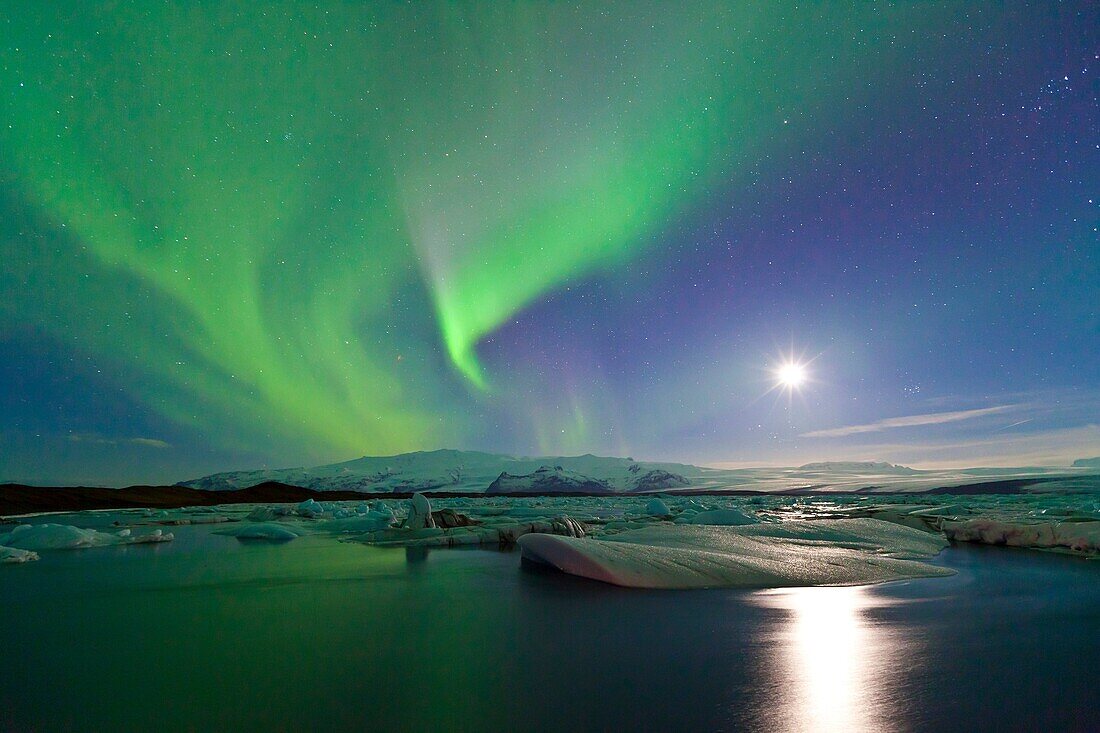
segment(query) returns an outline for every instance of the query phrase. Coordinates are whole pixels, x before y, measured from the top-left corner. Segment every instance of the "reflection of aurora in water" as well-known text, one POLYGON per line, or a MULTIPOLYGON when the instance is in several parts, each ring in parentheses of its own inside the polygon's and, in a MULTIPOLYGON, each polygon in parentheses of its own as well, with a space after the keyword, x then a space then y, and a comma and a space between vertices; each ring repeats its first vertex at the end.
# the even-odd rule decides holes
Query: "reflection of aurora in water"
POLYGON ((774 691, 776 730, 851 733, 900 730, 905 728, 901 710, 892 710, 889 690, 897 681, 890 678, 907 655, 914 654, 915 639, 901 644, 884 625, 877 625, 868 615, 868 610, 888 604, 888 600, 870 593, 868 588, 859 586, 782 589, 755 594, 756 602, 767 607, 782 610, 787 617, 772 639, 777 686, 774 691))

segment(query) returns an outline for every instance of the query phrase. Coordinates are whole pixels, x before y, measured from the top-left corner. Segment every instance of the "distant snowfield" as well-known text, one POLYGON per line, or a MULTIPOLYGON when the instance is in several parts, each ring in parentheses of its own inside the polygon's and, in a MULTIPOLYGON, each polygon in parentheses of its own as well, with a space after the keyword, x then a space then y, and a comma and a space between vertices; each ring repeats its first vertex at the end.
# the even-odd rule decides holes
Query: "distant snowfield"
POLYGON ((1100 485, 1100 470, 1087 465, 1070 468, 1029 467, 1013 468, 977 468, 954 470, 919 470, 882 462, 824 462, 789 468, 712 468, 676 463, 636 461, 632 459, 589 455, 565 457, 519 457, 470 451, 440 450, 383 457, 368 457, 315 467, 227 472, 182 482, 182 486, 211 490, 242 489, 270 480, 320 491, 337 490, 379 493, 429 491, 548 494, 577 492, 596 493, 675 491, 713 491, 920 492, 969 486, 971 491, 1012 492, 1031 486, 1045 490, 1076 490, 1100 485))
POLYGON ((626 495, 449 498, 347 502, 306 501, 298 505, 230 505, 172 510, 129 510, 55 515, 0 529, 0 563, 25 563, 52 552, 172 542, 171 526, 207 524, 227 542, 294 542, 307 535, 381 547, 428 548, 475 546, 494 549, 518 548, 524 560, 597 581, 638 588, 777 587, 861 584, 951 574, 931 560, 952 541, 1023 547, 1100 558, 1100 493, 1056 492, 1004 495, 811 495, 626 495))

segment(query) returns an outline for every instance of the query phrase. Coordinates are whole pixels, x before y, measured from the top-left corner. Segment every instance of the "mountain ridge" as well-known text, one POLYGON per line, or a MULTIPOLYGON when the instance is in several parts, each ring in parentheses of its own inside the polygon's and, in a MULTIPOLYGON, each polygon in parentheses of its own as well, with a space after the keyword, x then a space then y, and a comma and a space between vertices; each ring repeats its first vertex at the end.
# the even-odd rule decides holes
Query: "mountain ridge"
MULTIPOLYGON (((273 481, 321 491, 363 491, 376 493, 445 490, 485 491, 503 476, 508 476, 512 486, 523 486, 514 479, 533 476, 542 469, 550 468, 561 474, 558 478, 560 486, 605 486, 611 493, 671 487, 689 487, 715 470, 681 463, 636 461, 632 458, 598 456, 588 453, 577 456, 532 457, 448 449, 432 451, 419 451, 389 456, 365 456, 347 461, 310 467, 222 472, 180 482, 177 486, 216 491, 239 489, 267 481, 273 481)), ((539 479, 548 480, 546 471, 539 479)))

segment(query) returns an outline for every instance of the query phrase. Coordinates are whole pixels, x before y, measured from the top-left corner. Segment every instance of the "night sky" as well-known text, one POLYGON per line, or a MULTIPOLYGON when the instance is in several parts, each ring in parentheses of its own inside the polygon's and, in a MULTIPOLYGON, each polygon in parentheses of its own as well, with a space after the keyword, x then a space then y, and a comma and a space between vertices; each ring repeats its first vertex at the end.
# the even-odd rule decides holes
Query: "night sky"
POLYGON ((0 30, 0 479, 100 483, 181 480, 217 470, 301 465, 439 447, 528 454, 594 453, 714 464, 791 465, 813 460, 875 459, 917 465, 1063 465, 1100 449, 1100 5, 1081 3, 758 4, 568 3, 336 3, 316 9, 294 3, 8 3, 0 30), (786 361, 804 365, 807 379, 797 390, 776 385, 775 373, 786 361))

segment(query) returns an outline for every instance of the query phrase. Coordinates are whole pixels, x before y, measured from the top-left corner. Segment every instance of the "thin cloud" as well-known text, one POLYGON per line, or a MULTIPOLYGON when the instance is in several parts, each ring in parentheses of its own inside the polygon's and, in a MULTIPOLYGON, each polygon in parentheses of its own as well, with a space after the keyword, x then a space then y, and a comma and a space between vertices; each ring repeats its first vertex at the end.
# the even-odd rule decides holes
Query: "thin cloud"
POLYGON ((127 440, 128 443, 149 447, 160 448, 162 449, 170 447, 170 444, 164 441, 158 439, 139 437, 127 440))
POLYGON ((802 434, 798 437, 811 438, 843 437, 858 434, 881 431, 898 428, 931 425, 967 420, 1016 409, 1020 405, 1004 405, 992 407, 969 410, 923 414, 885 419, 871 423, 814 431, 802 434))
POLYGON ((995 429, 991 432, 999 432, 1025 424, 1033 421, 1035 418, 1028 418, 1023 420, 1017 421, 1003 427, 995 429))
POLYGON ((169 443, 158 439, 142 437, 114 439, 105 437, 92 433, 74 433, 69 435, 68 439, 72 442, 99 445, 117 445, 126 444, 163 449, 171 447, 169 443))
POLYGON ((1021 434, 997 433, 995 437, 962 441, 916 442, 851 445, 831 460, 854 460, 863 456, 880 456, 879 460, 888 460, 922 468, 1017 467, 1038 466, 1067 467, 1076 459, 1100 454, 1100 425, 1089 424, 1070 428, 1061 428, 1021 434))

